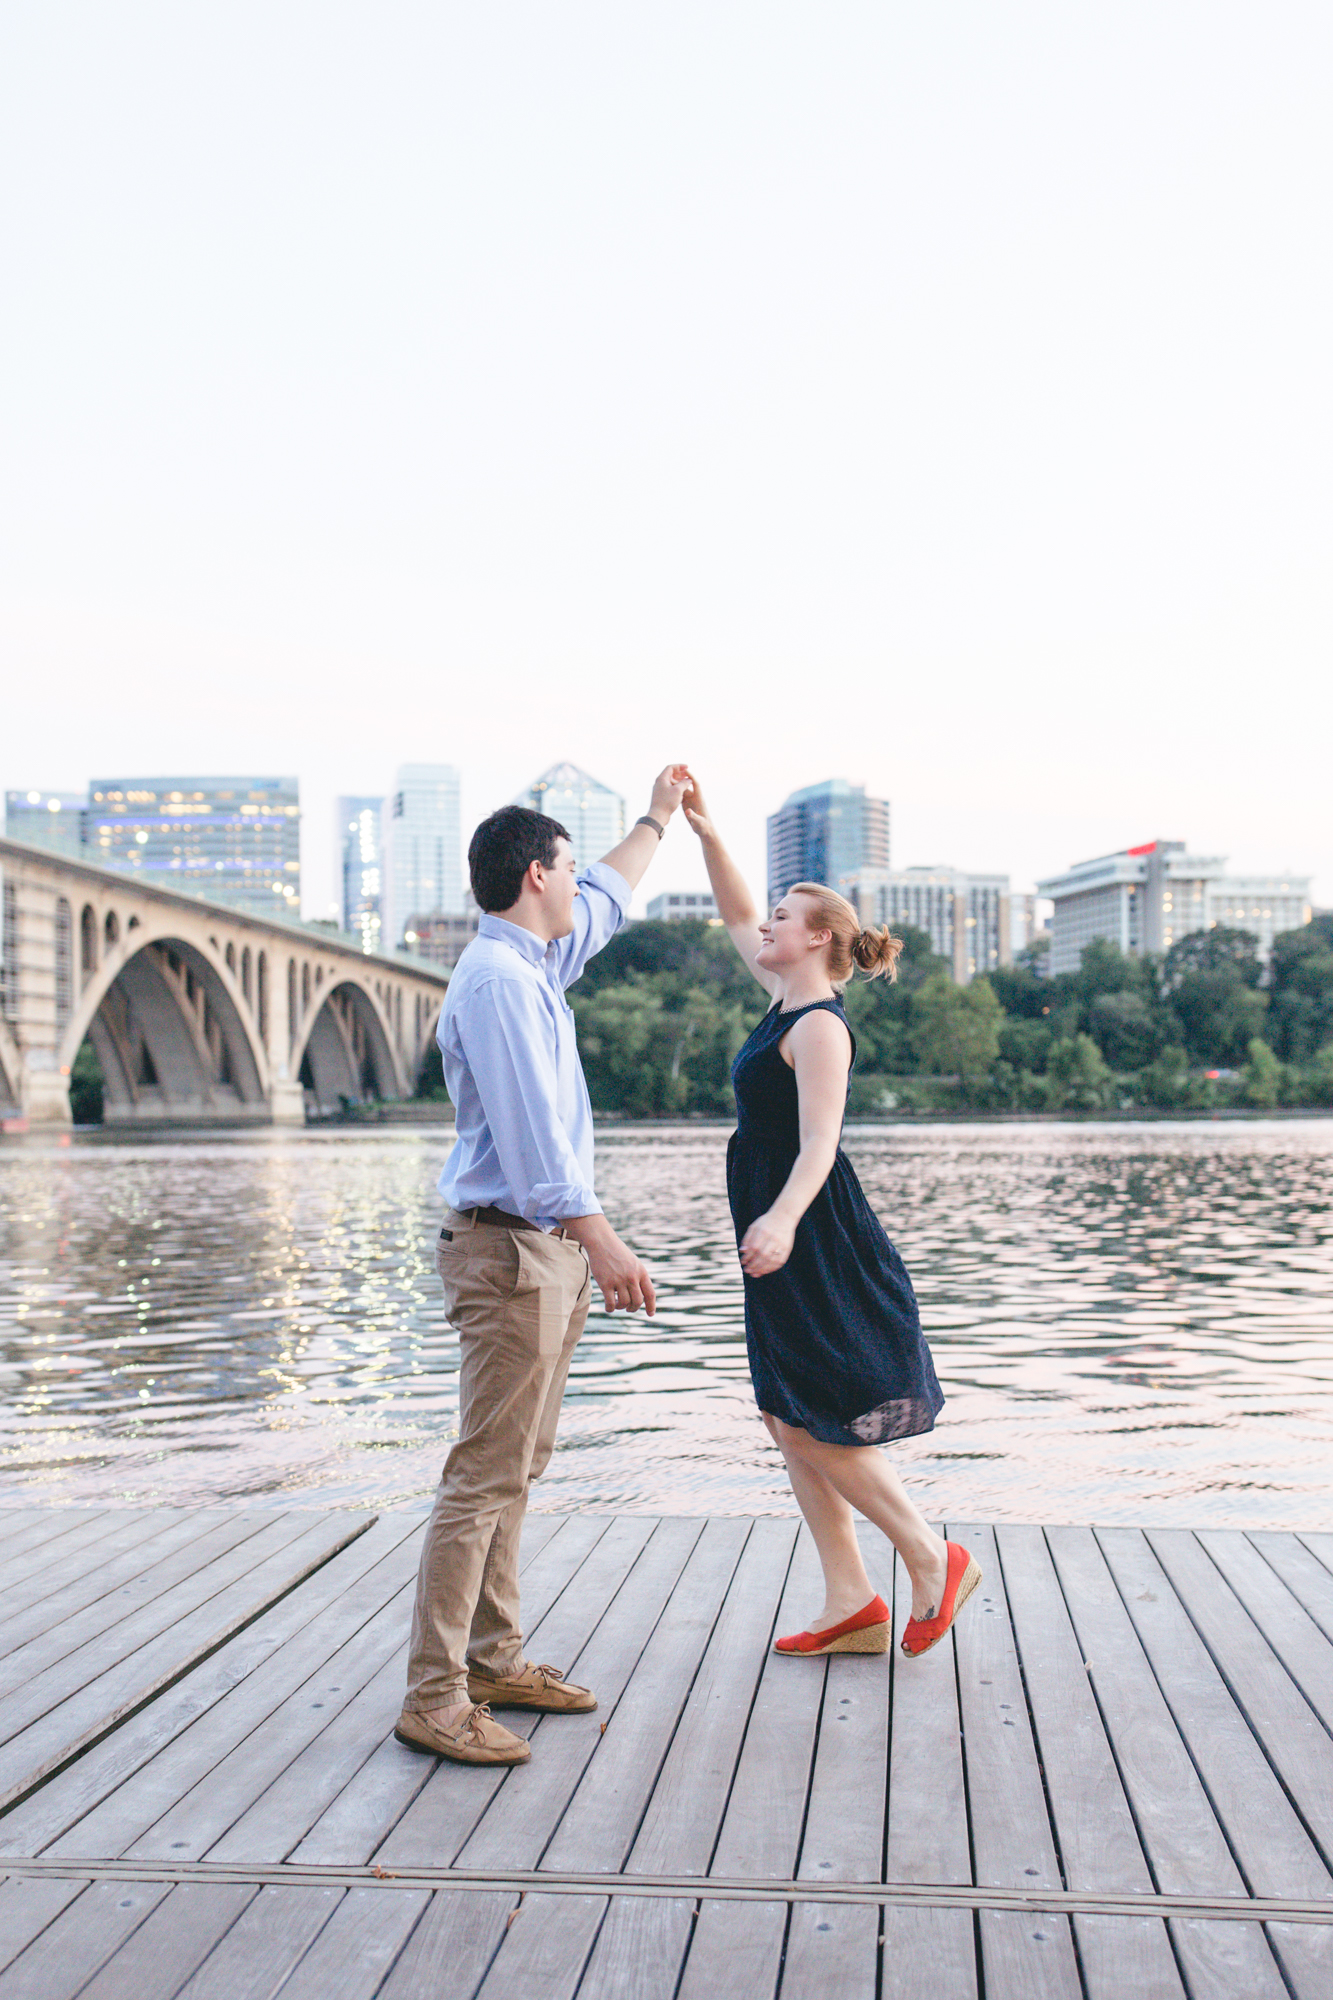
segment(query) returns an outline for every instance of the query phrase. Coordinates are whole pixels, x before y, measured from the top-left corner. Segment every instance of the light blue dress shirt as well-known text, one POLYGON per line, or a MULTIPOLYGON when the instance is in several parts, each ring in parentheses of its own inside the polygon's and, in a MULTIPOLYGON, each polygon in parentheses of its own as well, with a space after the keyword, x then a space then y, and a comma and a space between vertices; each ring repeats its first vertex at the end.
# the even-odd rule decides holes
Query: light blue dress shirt
POLYGON ((563 993, 625 922, 632 890, 621 875, 602 861, 580 874, 571 935, 549 943, 497 916, 486 913, 451 976, 437 1031, 445 1078, 456 1116, 456 1142, 438 1182, 438 1190, 453 1209, 495 1206, 550 1231, 570 1217, 602 1212, 593 1190, 593 1126, 590 1102, 576 1044, 574 1017, 563 993))

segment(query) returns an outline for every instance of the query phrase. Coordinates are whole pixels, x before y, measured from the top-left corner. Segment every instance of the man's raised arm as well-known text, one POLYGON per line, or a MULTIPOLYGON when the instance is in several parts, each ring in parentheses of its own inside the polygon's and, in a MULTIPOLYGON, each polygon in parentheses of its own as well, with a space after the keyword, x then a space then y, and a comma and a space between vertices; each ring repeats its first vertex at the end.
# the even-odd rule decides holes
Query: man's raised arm
MULTIPOLYGON (((637 822, 622 841, 600 859, 620 874, 633 890, 640 882, 660 843, 661 835, 654 826, 637 822)), ((678 763, 667 766, 654 781, 647 817, 657 822, 663 832, 691 782, 688 765, 678 763)))

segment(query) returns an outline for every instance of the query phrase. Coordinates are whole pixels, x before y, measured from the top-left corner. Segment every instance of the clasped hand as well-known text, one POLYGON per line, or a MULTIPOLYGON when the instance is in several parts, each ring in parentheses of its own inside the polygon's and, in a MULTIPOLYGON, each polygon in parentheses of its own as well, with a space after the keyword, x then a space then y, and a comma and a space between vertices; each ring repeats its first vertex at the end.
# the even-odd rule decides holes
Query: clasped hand
POLYGON ((747 1230, 740 1246, 740 1261, 747 1276, 754 1278, 766 1275, 781 1268, 789 1258, 794 1243, 795 1225, 786 1221, 771 1210, 755 1219, 747 1230))

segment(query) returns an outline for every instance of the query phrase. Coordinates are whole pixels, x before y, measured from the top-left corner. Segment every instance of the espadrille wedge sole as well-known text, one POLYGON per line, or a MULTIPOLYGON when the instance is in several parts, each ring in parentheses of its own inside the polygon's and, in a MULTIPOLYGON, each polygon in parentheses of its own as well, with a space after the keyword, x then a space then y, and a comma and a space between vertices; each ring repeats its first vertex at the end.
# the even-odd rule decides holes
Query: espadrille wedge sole
POLYGON ((891 1649, 891 1626, 885 1622, 864 1627, 857 1631, 845 1634, 812 1651, 806 1658, 829 1654, 883 1654, 891 1649))

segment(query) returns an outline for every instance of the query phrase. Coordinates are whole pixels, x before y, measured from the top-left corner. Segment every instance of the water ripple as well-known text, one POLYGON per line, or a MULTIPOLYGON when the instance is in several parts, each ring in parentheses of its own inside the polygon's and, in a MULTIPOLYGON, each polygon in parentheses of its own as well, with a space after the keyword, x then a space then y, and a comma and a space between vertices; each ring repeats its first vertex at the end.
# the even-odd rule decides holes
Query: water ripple
MULTIPOLYGON (((916 1495, 939 1517, 1333 1526, 1333 1121, 1236 1125, 855 1128, 846 1142, 867 1190, 912 1270, 948 1403, 935 1434, 893 1447, 916 1495)), ((5 1500, 197 1504, 217 1497, 385 1503, 426 1493, 456 1424, 457 1352, 429 1261, 439 1207, 432 1188, 448 1133, 412 1130, 27 1140, 0 1153, 0 1452, 5 1500)), ((593 1316, 575 1359, 559 1444, 538 1504, 664 1511, 789 1511, 783 1469, 755 1415, 745 1360, 741 1292, 722 1182, 723 1130, 618 1129, 599 1138, 599 1182, 608 1210, 654 1268, 661 1306, 654 1323, 593 1316)))

